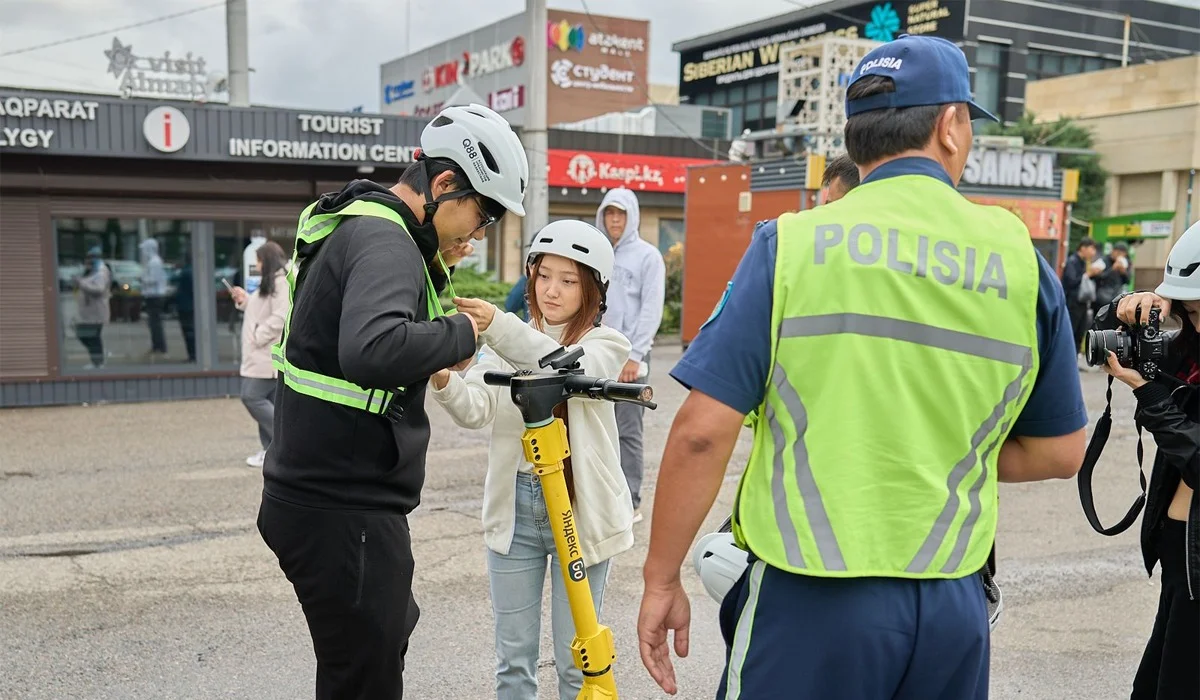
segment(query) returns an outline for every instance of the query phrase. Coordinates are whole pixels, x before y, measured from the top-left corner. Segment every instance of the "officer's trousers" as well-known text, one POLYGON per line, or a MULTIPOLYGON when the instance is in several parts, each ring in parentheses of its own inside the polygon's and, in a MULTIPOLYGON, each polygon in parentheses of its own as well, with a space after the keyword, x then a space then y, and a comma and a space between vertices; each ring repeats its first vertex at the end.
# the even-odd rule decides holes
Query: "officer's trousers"
POLYGON ((716 697, 725 700, 986 700, 988 692, 989 636, 985 598, 976 576, 953 580, 917 580, 874 578, 842 579, 802 576, 784 572, 755 560, 724 600, 719 621, 727 646, 727 664, 716 697))
POLYGON ((293 505, 264 494, 257 522, 261 536, 277 556, 282 570, 292 583, 308 623, 317 662, 316 700, 399 700, 403 695, 402 673, 409 638, 420 614, 412 595, 413 561, 408 524, 404 515, 374 511, 339 511, 293 505))

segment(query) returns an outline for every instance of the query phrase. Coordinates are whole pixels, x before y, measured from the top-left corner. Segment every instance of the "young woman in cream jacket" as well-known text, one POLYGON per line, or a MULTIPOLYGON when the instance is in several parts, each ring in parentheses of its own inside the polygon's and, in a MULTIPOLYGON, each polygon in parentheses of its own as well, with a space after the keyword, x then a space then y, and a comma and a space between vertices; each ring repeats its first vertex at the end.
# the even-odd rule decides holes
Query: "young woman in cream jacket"
MULTIPOLYGON (((455 299, 459 311, 475 317, 484 346, 475 365, 462 376, 445 370, 431 377, 432 395, 462 428, 477 429, 493 424, 482 516, 495 624, 498 700, 536 699, 542 601, 548 556, 552 583, 552 628, 560 699, 575 700, 582 684, 582 674, 574 667, 570 647, 575 631, 539 481, 523 454, 521 439, 525 425, 506 388, 484 385, 484 372, 538 369, 537 360, 563 346, 583 346, 585 353, 579 362, 586 375, 616 379, 629 356, 630 342, 616 330, 600 325, 605 290, 612 271, 613 249, 604 234, 582 221, 557 221, 541 230, 530 249, 528 299, 531 320, 528 324, 482 300, 455 299)), ((583 557, 594 602, 599 614, 611 558, 633 546, 633 503, 621 469, 614 403, 574 398, 558 409, 567 422, 571 452, 566 473, 583 557)))

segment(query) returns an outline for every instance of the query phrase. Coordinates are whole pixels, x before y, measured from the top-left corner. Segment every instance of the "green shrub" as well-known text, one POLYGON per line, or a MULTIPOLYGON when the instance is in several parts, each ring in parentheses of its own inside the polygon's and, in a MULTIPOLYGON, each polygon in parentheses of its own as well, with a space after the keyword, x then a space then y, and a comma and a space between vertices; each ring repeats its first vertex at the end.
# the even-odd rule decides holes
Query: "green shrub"
MULTIPOLYGON (((511 284, 493 280, 487 275, 470 268, 460 268, 454 271, 451 281, 459 297, 483 299, 492 303, 503 309, 507 295, 512 288, 511 284)), ((448 285, 442 292, 441 299, 443 306, 452 306, 451 299, 451 293, 448 285)))

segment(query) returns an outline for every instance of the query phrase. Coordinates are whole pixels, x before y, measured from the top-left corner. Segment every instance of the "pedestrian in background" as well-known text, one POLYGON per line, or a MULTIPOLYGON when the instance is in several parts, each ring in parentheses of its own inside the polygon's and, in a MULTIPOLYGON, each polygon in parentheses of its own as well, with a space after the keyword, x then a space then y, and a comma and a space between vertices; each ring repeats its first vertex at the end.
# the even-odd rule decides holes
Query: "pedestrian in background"
MULTIPOLYGON (((618 330, 629 339, 632 349, 619 378, 621 382, 648 383, 651 348, 661 323, 665 298, 665 261, 656 247, 641 239, 639 234, 640 214, 638 199, 633 191, 623 187, 610 190, 602 201, 596 216, 596 227, 607 233, 613 245, 615 258, 612 282, 607 293, 604 324, 618 330)), ((644 406, 621 401, 615 408, 620 439, 621 465, 630 491, 635 512, 634 523, 640 522, 641 487, 644 475, 643 432, 644 406)))
POLYGON ((839 200, 860 184, 860 176, 857 165, 853 161, 848 154, 841 154, 827 163, 822 180, 821 203, 826 204, 839 200))
POLYGON ((246 459, 248 466, 259 468, 263 466, 266 451, 273 439, 275 390, 277 372, 272 363, 272 347, 280 342, 290 306, 290 296, 286 277, 287 255, 279 244, 269 241, 257 249, 258 264, 262 272, 261 284, 254 294, 249 294, 240 286, 232 288, 231 293, 237 309, 244 312, 241 334, 241 400, 252 417, 256 420, 262 449, 246 459))
POLYGON ((90 361, 83 369, 96 369, 104 366, 106 356, 102 338, 103 326, 109 322, 111 313, 110 306, 112 273, 102 259, 102 249, 98 246, 93 246, 88 251, 84 261, 83 272, 75 281, 78 290, 75 329, 76 336, 89 353, 90 361))

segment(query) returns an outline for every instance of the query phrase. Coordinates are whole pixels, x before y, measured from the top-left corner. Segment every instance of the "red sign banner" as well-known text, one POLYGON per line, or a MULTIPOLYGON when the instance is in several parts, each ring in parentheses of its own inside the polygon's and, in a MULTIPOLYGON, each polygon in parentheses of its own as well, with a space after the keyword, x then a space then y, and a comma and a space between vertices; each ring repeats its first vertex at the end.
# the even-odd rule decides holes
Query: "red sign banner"
POLYGON ((1066 212, 1065 203, 1059 200, 1021 199, 975 195, 968 195, 968 199, 980 204, 999 206, 1009 210, 1022 219, 1026 225, 1033 239, 1061 239, 1066 230, 1065 216, 1066 212))
POLYGON ((704 159, 668 157, 636 154, 625 154, 557 149, 551 149, 548 153, 549 171, 547 181, 549 186, 593 189, 625 187, 637 191, 683 193, 686 188, 686 168, 690 165, 710 164, 715 161, 704 159))

